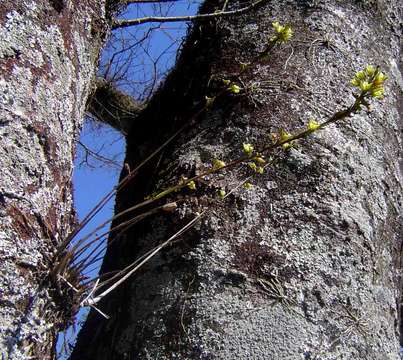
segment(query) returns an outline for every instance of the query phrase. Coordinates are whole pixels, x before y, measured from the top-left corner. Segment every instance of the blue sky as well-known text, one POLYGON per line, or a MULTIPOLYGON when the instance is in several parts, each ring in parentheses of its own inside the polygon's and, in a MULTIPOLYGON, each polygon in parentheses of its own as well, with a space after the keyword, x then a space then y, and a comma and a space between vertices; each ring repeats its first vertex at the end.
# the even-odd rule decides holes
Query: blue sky
MULTIPOLYGON (((102 64, 107 64, 114 52, 127 48, 130 49, 115 57, 115 62, 108 72, 108 77, 113 79, 113 73, 124 74, 121 79, 114 81, 118 86, 138 99, 143 100, 149 96, 158 86, 169 69, 174 65, 176 54, 188 27, 187 23, 146 24, 132 28, 117 31, 113 36, 113 42, 106 46, 102 59, 102 64), (143 38, 147 39, 140 43, 143 38)), ((124 159, 125 143, 124 137, 116 131, 107 126, 85 121, 77 148, 73 181, 75 206, 79 220, 83 219, 88 213, 117 183, 120 172, 120 167, 124 159), (98 160, 89 154, 80 143, 92 151, 102 156, 113 160, 113 165, 98 160)), ((160 16, 189 15, 196 14, 199 2, 187 0, 183 1, 179 0, 171 3, 157 4, 145 4, 131 6, 122 16, 126 18, 135 18, 153 15, 160 16)), ((101 223, 113 216, 114 198, 112 198, 93 219, 79 235, 77 239, 89 233, 101 223)), ((66 333, 66 341, 74 344, 75 334, 71 327, 66 333)), ((77 332, 87 312, 85 308, 78 315, 77 332)), ((100 262, 90 270, 89 276, 96 276, 100 262)), ((60 336, 57 347, 59 352, 64 338, 60 336)), ((104 75, 106 67, 101 65, 100 72, 104 75)), ((61 354, 58 358, 65 359, 66 355, 61 354)))

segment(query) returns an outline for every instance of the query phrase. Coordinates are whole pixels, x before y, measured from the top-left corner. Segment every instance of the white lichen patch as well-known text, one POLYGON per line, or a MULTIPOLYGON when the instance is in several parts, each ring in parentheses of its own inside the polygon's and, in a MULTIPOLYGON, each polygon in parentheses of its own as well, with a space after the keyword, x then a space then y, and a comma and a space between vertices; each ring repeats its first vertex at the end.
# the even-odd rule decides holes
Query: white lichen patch
MULTIPOLYGON (((48 353, 35 355, 47 357, 51 350, 54 323, 64 320, 50 317, 55 306, 45 285, 38 287, 53 265, 48 262, 54 250, 50 236, 60 241, 70 231, 72 214, 72 197, 70 191, 74 145, 85 109, 85 104, 95 70, 95 53, 91 47, 99 48, 96 38, 90 45, 87 30, 79 24, 80 13, 77 17, 77 23, 71 22, 72 33, 68 34, 60 25, 57 18, 51 19, 51 9, 47 3, 26 0, 18 4, 24 11, 13 10, 6 14, 4 23, 0 27, 0 64, 1 68, 0 91, 0 150, 2 154, 0 163, 3 170, 0 182, 0 286, 2 290, 2 301, 9 306, 0 308, 0 352, 5 359, 27 359, 41 349, 48 353), (79 59, 74 59, 65 45, 67 37, 72 38, 79 59)), ((82 7, 83 17, 93 16, 93 10, 82 7)))

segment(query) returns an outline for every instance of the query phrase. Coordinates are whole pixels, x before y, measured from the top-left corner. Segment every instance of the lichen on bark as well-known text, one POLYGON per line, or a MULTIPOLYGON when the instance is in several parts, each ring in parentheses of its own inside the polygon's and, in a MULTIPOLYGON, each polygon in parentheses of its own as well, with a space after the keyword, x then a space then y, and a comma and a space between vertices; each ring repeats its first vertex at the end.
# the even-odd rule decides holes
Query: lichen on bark
POLYGON ((75 144, 81 125, 104 34, 95 24, 102 23, 104 13, 102 1, 6 1, 0 3, 0 146, 2 155, 0 161, 2 172, 0 179, 0 285, 1 293, 0 320, 0 352, 3 359, 51 358, 54 351, 56 333, 68 322, 68 315, 64 313, 49 279, 56 247, 70 231, 75 220, 72 204, 71 179, 75 144))

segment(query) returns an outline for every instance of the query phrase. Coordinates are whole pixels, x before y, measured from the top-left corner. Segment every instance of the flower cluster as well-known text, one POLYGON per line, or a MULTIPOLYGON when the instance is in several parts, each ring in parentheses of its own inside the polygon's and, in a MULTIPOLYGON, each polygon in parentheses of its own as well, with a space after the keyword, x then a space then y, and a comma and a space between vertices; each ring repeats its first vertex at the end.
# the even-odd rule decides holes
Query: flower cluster
MULTIPOLYGON (((258 174, 263 174, 265 169, 266 161, 263 156, 259 152, 255 152, 254 150, 254 146, 253 145, 248 143, 244 143, 243 146, 243 152, 249 157, 251 161, 248 161, 246 165, 255 173, 258 174)), ((244 189, 249 190, 253 189, 253 185, 247 181, 242 185, 244 189)))
POLYGON ((281 147, 285 150, 291 149, 293 146, 293 145, 292 141, 287 141, 293 137, 294 136, 290 133, 289 133, 283 129, 280 129, 279 134, 279 143, 280 141, 282 143, 281 147))
POLYGON ((196 185, 194 181, 192 180, 187 183, 187 187, 191 190, 196 190, 196 185))
POLYGON ((244 143, 243 146, 243 151, 252 161, 248 162, 247 164, 250 169, 259 174, 263 174, 264 170, 264 169, 263 165, 267 164, 262 155, 258 153, 254 154, 254 149, 253 145, 248 143, 244 143))
POLYGON ((196 184, 194 180, 190 180, 189 182, 188 178, 182 175, 179 181, 178 186, 181 186, 186 185, 187 188, 191 190, 196 190, 196 184))
POLYGON ((251 183, 247 182, 246 181, 243 185, 243 188, 247 190, 249 190, 253 189, 253 185, 251 183))
POLYGON ((276 35, 270 39, 272 42, 276 42, 281 43, 288 41, 292 36, 293 35, 293 31, 289 25, 282 25, 277 21, 272 23, 272 25, 275 31, 276 31, 276 35))
POLYGON ((290 140, 294 136, 283 129, 280 129, 278 133, 272 133, 271 136, 273 143, 278 144, 280 143, 283 150, 287 150, 291 149, 294 145, 294 141, 290 140))
POLYGON ((321 124, 320 124, 316 121, 314 119, 310 119, 307 125, 307 129, 308 131, 313 132, 321 128, 321 124))
POLYGON ((227 79, 223 79, 222 81, 225 86, 227 86, 227 89, 230 93, 235 94, 239 94, 241 92, 242 88, 234 83, 227 79))
POLYGON ((248 143, 243 143, 243 151, 246 155, 250 156, 253 152, 254 148, 253 145, 252 145, 248 143))
POLYGON ((241 90, 241 89, 242 88, 237 85, 233 83, 228 87, 228 89, 229 91, 234 94, 239 94, 241 90))
POLYGON ((383 99, 384 95, 384 81, 387 80, 387 76, 378 69, 371 65, 367 65, 365 69, 357 72, 351 82, 351 85, 361 90, 364 94, 364 95, 368 94, 372 97, 379 99, 383 99))
POLYGON ((219 198, 224 199, 226 195, 226 192, 224 188, 219 188, 221 189, 217 190, 217 194, 219 198))
POLYGON ((263 174, 264 170, 265 169, 261 166, 256 165, 256 163, 254 162, 249 162, 248 164, 249 168, 250 168, 255 172, 261 174, 263 174))
POLYGON ((226 166, 225 162, 221 160, 217 159, 214 159, 213 162, 213 168, 217 170, 222 168, 226 166))

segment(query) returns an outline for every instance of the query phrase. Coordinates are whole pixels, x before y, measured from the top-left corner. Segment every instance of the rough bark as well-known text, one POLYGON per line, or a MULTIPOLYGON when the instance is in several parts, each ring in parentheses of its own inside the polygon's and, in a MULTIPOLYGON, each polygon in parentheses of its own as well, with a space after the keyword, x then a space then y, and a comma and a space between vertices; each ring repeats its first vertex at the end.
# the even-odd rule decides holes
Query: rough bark
POLYGON ((75 144, 82 122, 87 98, 96 69, 99 52, 105 35, 104 6, 103 1, 5 0, 0 5, 0 150, 2 155, 0 161, 2 172, 0 179, 0 350, 3 359, 48 359, 53 357, 55 335, 71 320, 67 288, 56 290, 55 284, 49 275, 55 265, 54 258, 56 247, 69 233, 75 221, 73 208, 71 179, 75 144))
MULTIPOLYGON (((127 164, 131 168, 162 142, 167 133, 189 121, 205 95, 212 95, 207 85, 213 74, 229 79, 239 70, 239 62, 251 62, 267 45, 273 20, 291 24, 295 32, 292 42, 274 50, 271 55, 242 75, 243 84, 258 87, 249 97, 242 96, 222 99, 179 137, 177 141, 118 194, 116 212, 126 209, 154 191, 176 183, 182 174, 188 178, 209 167, 214 157, 227 161, 240 155, 243 141, 264 146, 269 140, 268 134, 278 128, 294 129, 305 125, 309 118, 323 119, 354 101, 349 83, 355 72, 369 63, 379 65, 389 76, 385 101, 376 103, 371 113, 362 113, 320 132, 282 156, 263 176, 256 177, 254 191, 238 190, 224 201, 216 202, 214 186, 199 183, 196 193, 184 190, 165 201, 181 201, 176 212, 159 216, 125 233, 109 247, 102 270, 106 272, 122 268, 144 252, 165 240, 198 212, 207 212, 199 224, 178 243, 159 254, 121 288, 108 296, 100 307, 112 318, 108 321, 92 311, 79 337, 72 359, 399 359, 397 305, 399 290, 397 262, 401 246, 398 236, 399 195, 402 186, 397 159, 400 153, 398 95, 403 83, 397 64, 399 53, 397 2, 319 1, 277 1, 236 19, 197 24, 182 52, 176 68, 140 118, 127 137, 127 164)), ((209 177, 210 185, 234 187, 247 174, 246 169, 209 177)))

